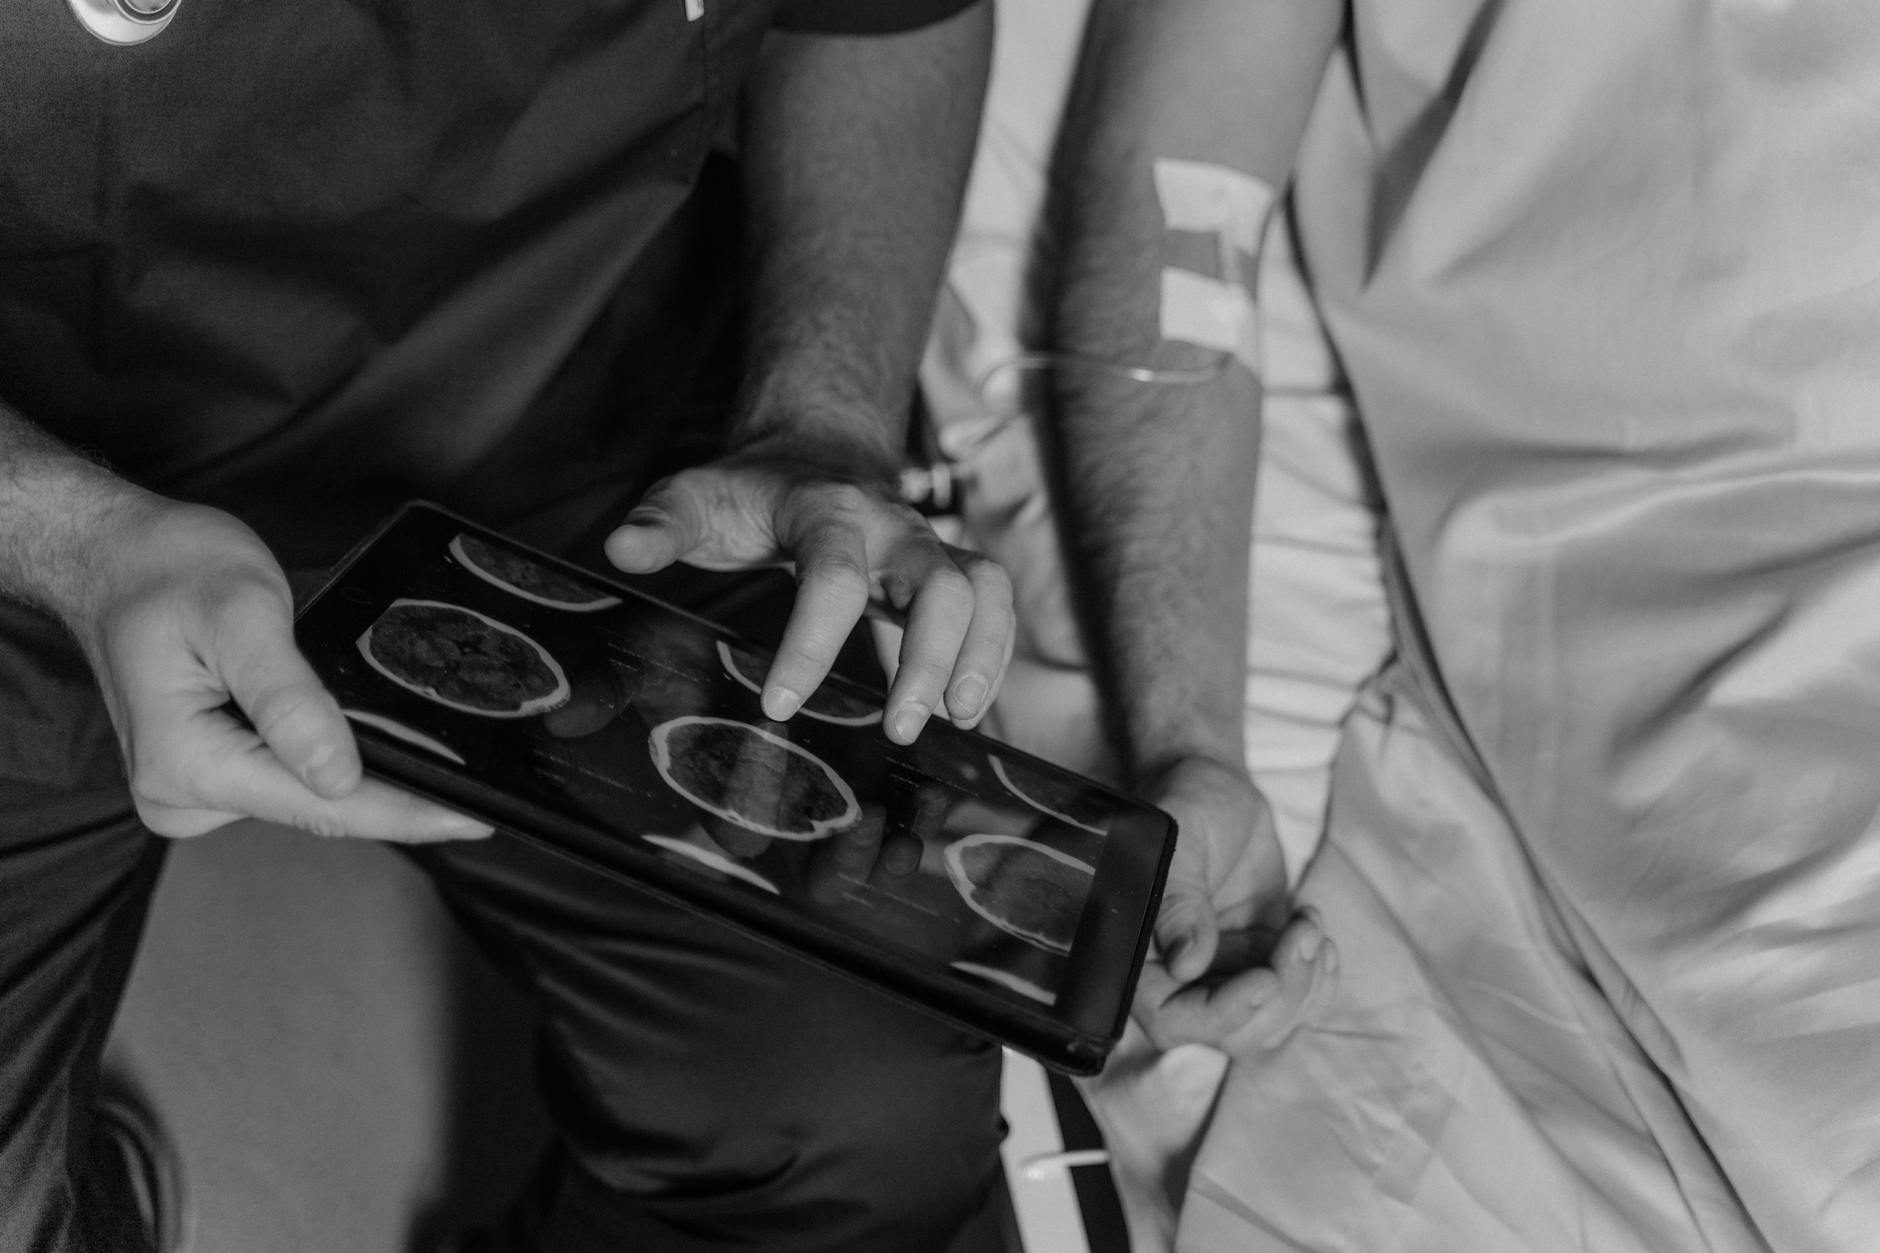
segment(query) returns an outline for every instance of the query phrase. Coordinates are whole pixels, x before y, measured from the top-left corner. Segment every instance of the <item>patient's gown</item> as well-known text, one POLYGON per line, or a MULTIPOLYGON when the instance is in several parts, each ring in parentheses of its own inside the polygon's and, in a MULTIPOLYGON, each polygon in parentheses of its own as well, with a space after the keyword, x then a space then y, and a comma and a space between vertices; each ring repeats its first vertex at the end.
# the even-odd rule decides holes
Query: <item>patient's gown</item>
POLYGON ((1337 1003, 1273 1054, 1232 1064, 1197 1157, 1177 1242, 1184 1250, 1866 1250, 1880 1247, 1880 244, 1880 21, 1870 0, 1360 0, 1353 45, 1334 70, 1309 133, 1296 195, 1306 263, 1363 417, 1393 524, 1401 657, 1360 696, 1333 770, 1326 841, 1304 882, 1343 958, 1337 1003))

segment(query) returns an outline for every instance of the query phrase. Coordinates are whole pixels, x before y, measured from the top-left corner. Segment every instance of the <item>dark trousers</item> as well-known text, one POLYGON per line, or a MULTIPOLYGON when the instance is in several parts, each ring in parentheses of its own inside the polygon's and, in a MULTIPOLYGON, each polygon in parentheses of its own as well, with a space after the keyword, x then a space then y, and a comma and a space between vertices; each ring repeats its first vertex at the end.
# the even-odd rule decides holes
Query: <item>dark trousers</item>
MULTIPOLYGON (((558 1136, 551 1156, 497 1240, 498 1247, 566 1253, 724 1249, 939 1253, 990 1211, 998 1174, 998 1051, 847 981, 500 834, 488 841, 413 851, 455 916, 542 1011, 541 1077, 558 1136)), ((89 1113, 103 1042, 128 974, 165 845, 135 821, 104 715, 83 668, 54 630, 0 607, 0 1003, 0 1253, 49 1253, 121 1247, 103 1225, 109 1206, 88 1171, 89 1113)))

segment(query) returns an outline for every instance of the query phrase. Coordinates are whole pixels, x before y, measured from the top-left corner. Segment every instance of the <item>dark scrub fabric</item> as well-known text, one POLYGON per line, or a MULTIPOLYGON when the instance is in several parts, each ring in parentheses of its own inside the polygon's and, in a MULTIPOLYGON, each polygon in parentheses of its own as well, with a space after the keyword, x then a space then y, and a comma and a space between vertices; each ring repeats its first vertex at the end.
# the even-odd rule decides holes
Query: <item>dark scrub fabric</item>
MULTIPOLYGON (((964 7, 960 0, 756 2, 664 0, 297 0, 290 4, 187 0, 164 33, 139 46, 110 47, 83 31, 64 0, 9 0, 0 32, 0 401, 156 491, 228 509, 255 526, 290 570, 327 564, 398 500, 425 496, 554 549, 593 540, 676 446, 702 450, 709 397, 735 385, 721 330, 735 299, 735 197, 714 151, 768 26, 859 32, 913 26, 964 7)), ((543 1078, 565 1134, 503 1238, 515 1249, 922 1249, 941 1246, 996 1178, 996 1052, 720 930, 599 885, 502 837, 482 845, 420 854, 454 910, 544 1008, 543 1078)), ((83 1162, 98 1053, 130 962, 164 846, 135 822, 100 701, 70 643, 32 612, 0 604, 0 1253, 120 1248, 83 1162)))
POLYGON ((537 1070, 565 1149, 546 1165, 527 1204, 494 1248, 579 1253, 638 1248, 685 1253, 730 1247, 789 1253, 942 1253, 967 1221, 991 1203, 998 1143, 996 1055, 990 1046, 934 1024, 872 991, 783 955, 720 924, 638 895, 521 841, 500 836, 480 845, 416 850, 453 909, 488 953, 552 1012, 539 1043, 537 1070))
POLYGON ((772 21, 841 30, 914 24, 963 7, 963 0, 909 0, 857 6, 743 0, 311 0, 186 0, 167 29, 143 45, 111 47, 83 31, 63 0, 8 0, 0 27, 0 400, 155 490, 231 509, 253 524, 290 568, 326 563, 396 501, 419 495, 548 542, 567 536, 586 518, 536 526, 538 514, 570 496, 600 502, 650 454, 704 359, 736 241, 716 227, 699 179, 772 21))
POLYGON ((101 1052, 166 846, 140 826, 122 785, 117 746, 82 659, 59 630, 27 610, 0 600, 0 1113, 0 1250, 120 1248, 112 1230, 121 1210, 86 1186, 91 1104, 101 1052))

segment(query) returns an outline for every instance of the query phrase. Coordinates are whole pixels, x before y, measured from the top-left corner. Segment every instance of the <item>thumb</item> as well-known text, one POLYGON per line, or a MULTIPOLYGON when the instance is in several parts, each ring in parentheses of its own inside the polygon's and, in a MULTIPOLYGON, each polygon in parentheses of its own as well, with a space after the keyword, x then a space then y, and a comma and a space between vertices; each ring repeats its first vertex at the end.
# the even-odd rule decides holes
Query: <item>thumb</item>
POLYGON ((1193 982, 1205 974, 1213 962, 1219 941, 1218 925, 1212 905, 1205 892, 1196 886, 1171 883, 1165 890, 1155 929, 1156 944, 1170 973, 1181 983, 1193 982))
POLYGON ((231 695, 274 756, 312 791, 323 798, 336 799, 350 794, 361 780, 362 768, 354 738, 338 706, 294 644, 290 610, 276 597, 254 597, 243 607, 239 628, 223 633, 224 647, 218 670, 231 695))
POLYGON ((667 479, 654 486, 610 535, 603 546, 607 557, 618 568, 631 573, 653 573, 687 557, 702 543, 705 533, 702 507, 680 479, 667 479))

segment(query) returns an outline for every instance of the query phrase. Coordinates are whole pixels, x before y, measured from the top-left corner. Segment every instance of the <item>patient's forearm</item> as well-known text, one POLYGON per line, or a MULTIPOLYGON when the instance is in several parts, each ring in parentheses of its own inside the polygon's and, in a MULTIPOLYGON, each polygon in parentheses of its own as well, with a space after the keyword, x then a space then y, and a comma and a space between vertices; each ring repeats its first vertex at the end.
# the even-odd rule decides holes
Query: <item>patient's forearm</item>
MULTIPOLYGON (((1178 757, 1201 756, 1240 768, 1253 484, 1259 449, 1259 385, 1248 359, 1164 337, 1162 274, 1173 243, 1154 178, 1158 158, 1220 170, 1222 184, 1283 186, 1343 8, 1320 0, 1291 4, 1204 0, 1174 6, 1098 0, 1062 143, 1060 226, 1064 249, 1055 306, 1057 344, 1069 357, 1059 372, 1057 420, 1069 548, 1096 640, 1123 754, 1138 777, 1154 776, 1178 757), (1155 382, 1088 362, 1156 368, 1155 382)), ((1242 271, 1212 277, 1252 285, 1253 258, 1242 271)))

